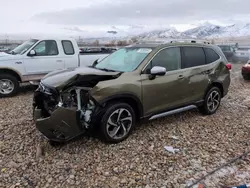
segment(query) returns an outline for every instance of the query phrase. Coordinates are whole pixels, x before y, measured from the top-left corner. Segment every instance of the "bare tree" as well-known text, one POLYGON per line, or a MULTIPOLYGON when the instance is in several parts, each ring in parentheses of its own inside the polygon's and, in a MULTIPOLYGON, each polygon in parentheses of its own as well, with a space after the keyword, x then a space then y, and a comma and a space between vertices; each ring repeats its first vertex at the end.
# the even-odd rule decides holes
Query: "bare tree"
POLYGON ((117 42, 117 46, 122 46, 123 44, 123 40, 122 42, 121 40, 117 42))
POLYGON ((94 46, 99 46, 99 40, 95 40, 93 43, 94 46))
POLYGON ((138 39, 136 37, 132 37, 131 39, 133 43, 139 42, 138 41, 138 39))
POLYGON ((215 40, 213 39, 212 38, 211 44, 215 44, 215 40))

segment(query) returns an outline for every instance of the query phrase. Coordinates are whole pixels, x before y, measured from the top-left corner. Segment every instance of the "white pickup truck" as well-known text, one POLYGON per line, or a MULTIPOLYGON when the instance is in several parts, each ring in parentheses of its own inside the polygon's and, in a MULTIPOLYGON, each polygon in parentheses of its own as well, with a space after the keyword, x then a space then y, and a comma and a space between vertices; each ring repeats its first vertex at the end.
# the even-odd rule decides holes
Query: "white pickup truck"
POLYGON ((25 42, 7 54, 8 53, 0 53, 0 97, 11 96, 15 95, 18 92, 20 83, 27 82, 36 82, 38 81, 49 72, 60 69, 75 68, 81 66, 87 66, 92 64, 95 60, 103 58, 110 54, 108 52, 104 53, 87 53, 80 55, 79 51, 80 51, 75 39, 69 38, 58 39, 52 38, 48 38, 46 39, 32 39, 25 42))

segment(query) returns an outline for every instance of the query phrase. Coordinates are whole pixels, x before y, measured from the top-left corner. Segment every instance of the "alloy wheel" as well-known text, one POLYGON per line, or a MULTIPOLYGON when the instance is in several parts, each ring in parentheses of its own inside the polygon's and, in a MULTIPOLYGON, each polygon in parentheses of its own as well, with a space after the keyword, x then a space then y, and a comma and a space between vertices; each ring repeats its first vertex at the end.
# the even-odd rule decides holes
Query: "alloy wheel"
POLYGON ((0 93, 6 95, 11 93, 14 89, 14 84, 11 80, 7 79, 1 79, 0 82, 0 93))
POLYGON ((107 128, 107 132, 110 137, 114 139, 121 139, 125 137, 129 132, 132 126, 133 120, 132 115, 127 109, 123 108, 120 108, 116 110, 109 116, 106 128, 107 128))
POLYGON ((215 91, 212 91, 209 95, 207 102, 207 107, 210 112, 212 112, 216 110, 219 106, 220 102, 220 93, 218 91, 214 90, 215 91))

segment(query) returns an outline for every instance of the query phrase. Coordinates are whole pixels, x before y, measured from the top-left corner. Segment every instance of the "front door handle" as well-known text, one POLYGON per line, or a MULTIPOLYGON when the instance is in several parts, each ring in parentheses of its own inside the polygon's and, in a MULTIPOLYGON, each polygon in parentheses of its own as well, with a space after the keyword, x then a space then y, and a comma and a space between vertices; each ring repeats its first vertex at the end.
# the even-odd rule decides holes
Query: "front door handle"
POLYGON ((185 77, 183 75, 179 75, 178 78, 179 79, 183 79, 185 77))

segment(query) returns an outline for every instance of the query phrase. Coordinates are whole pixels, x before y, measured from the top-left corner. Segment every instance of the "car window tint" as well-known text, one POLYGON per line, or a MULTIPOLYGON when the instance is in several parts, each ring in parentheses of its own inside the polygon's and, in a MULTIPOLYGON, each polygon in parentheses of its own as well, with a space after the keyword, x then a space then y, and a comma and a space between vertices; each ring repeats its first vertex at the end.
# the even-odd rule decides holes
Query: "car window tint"
POLYGON ((67 55, 73 55, 75 53, 74 50, 73 45, 71 41, 62 41, 63 49, 64 49, 64 53, 67 55))
POLYGON ((178 47, 172 47, 174 48, 169 48, 162 50, 153 58, 152 63, 152 67, 156 66, 160 66, 165 67, 167 71, 170 71, 180 69, 181 65, 181 57, 180 48, 178 47))
POLYGON ((46 41, 41 41, 40 43, 35 46, 33 50, 35 50, 36 54, 36 56, 47 56, 58 55, 58 50, 56 41, 50 40, 44 40, 46 41))
POLYGON ((205 58, 205 54, 203 49, 200 47, 183 47, 183 68, 187 68, 192 67, 204 65, 206 64, 205 58))
POLYGON ((205 48, 204 49, 206 56, 206 63, 208 64, 214 62, 220 58, 220 57, 213 49, 205 48))

